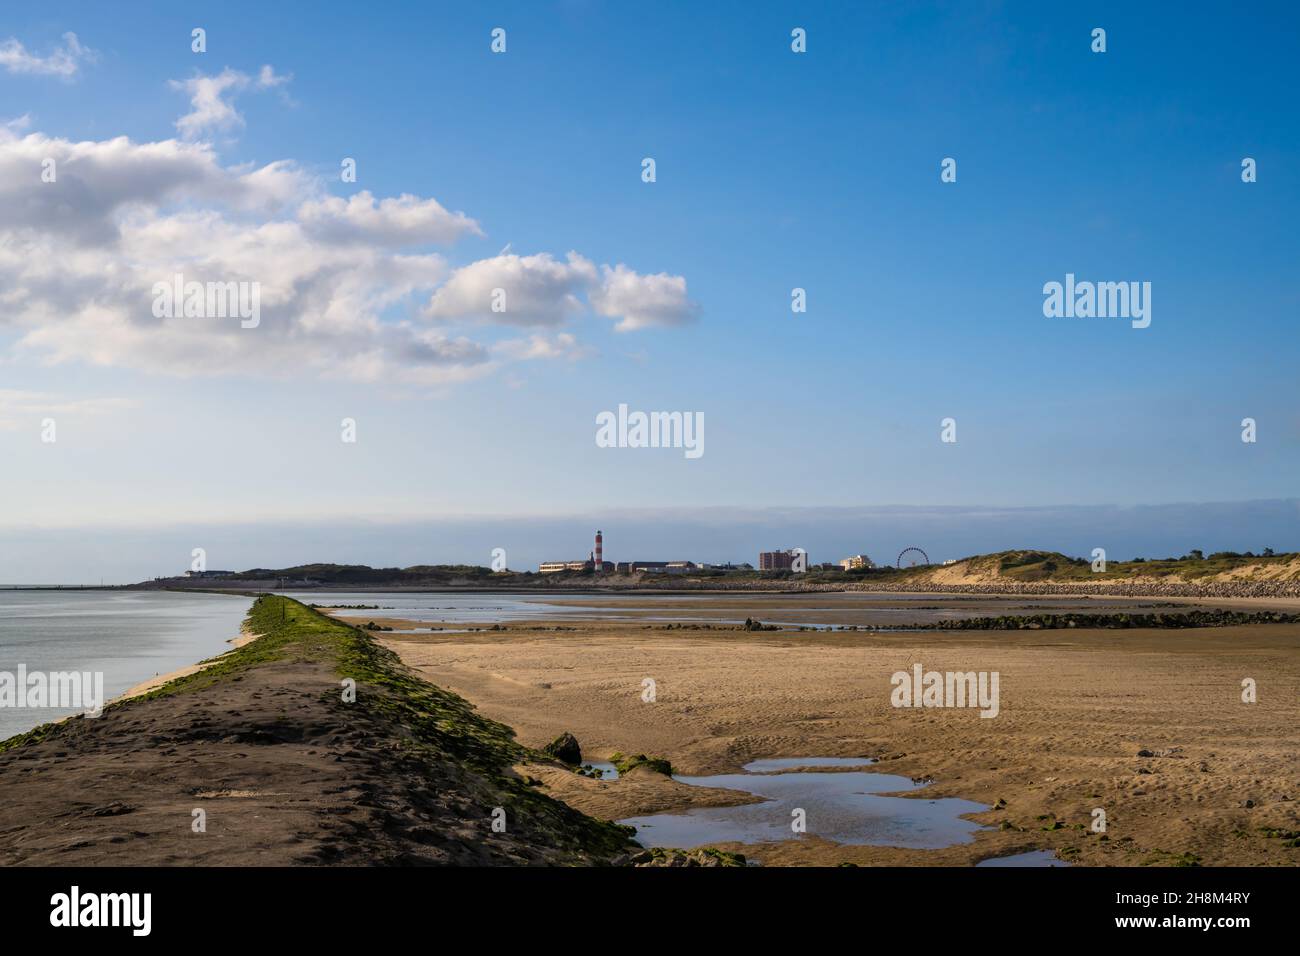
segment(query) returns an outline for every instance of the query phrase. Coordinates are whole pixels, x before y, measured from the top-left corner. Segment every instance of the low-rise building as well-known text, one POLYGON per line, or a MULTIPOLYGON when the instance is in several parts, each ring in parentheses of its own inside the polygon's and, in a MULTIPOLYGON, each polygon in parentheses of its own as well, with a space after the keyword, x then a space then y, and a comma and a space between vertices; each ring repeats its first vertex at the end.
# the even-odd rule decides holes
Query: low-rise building
POLYGON ((759 570, 763 571, 784 570, 796 570, 796 562, 799 561, 797 570, 806 570, 809 565, 807 552, 796 548, 787 550, 760 552, 759 557, 759 570))
MULTIPOLYGON (((539 573, 578 572, 596 570, 596 562, 592 559, 580 561, 552 561, 539 563, 539 573)), ((613 571, 615 566, 612 562, 602 561, 600 566, 602 571, 608 572, 613 571)))
POLYGON ((875 567, 874 563, 865 555, 859 554, 841 560, 839 563, 841 568, 846 571, 856 569, 871 568, 875 567))
POLYGON ((616 571, 623 573, 656 573, 679 574, 695 570, 699 567, 693 561, 629 561, 616 564, 616 571))
POLYGON ((594 563, 587 561, 550 561, 539 564, 539 573, 554 573, 570 571, 580 571, 593 569, 594 563))

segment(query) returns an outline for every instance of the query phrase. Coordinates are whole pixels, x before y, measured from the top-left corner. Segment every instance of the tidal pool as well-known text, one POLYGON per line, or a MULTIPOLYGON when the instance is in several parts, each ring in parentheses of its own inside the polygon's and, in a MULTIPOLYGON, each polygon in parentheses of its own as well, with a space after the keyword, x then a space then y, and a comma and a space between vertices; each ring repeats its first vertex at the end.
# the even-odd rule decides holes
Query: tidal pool
POLYGON ((960 816, 989 809, 986 805, 958 798, 918 799, 880 794, 912 792, 927 786, 897 775, 847 770, 832 772, 794 770, 789 768, 868 766, 872 761, 860 758, 811 758, 756 760, 744 766, 745 773, 697 777, 673 776, 676 780, 690 785, 738 790, 765 798, 763 802, 731 807, 697 808, 684 813, 646 815, 617 821, 637 828, 636 839, 645 846, 693 847, 730 842, 752 844, 801 838, 791 827, 801 809, 808 834, 841 844, 898 846, 904 848, 935 849, 971 841, 981 826, 960 816))

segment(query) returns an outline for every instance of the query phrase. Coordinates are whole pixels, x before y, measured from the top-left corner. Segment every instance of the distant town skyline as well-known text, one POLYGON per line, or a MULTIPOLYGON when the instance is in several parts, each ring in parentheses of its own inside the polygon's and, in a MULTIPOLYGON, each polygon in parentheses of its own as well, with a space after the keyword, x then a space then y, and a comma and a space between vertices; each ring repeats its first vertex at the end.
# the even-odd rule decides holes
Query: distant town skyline
POLYGON ((758 552, 782 542, 807 549, 818 563, 861 553, 887 564, 905 547, 922 547, 934 562, 1007 549, 1038 548, 1086 558, 1094 547, 1105 547, 1111 559, 1181 556, 1193 550, 1300 551, 1300 498, 1243 503, 1035 508, 873 508, 609 510, 599 515, 485 516, 318 521, 200 522, 184 525, 0 528, 0 584, 128 583, 186 571, 194 547, 204 547, 209 568, 287 567, 318 562, 394 567, 428 564, 492 565, 494 548, 504 548, 507 567, 535 570, 539 562, 589 553, 591 528, 605 531, 605 559, 685 559, 712 563, 753 562, 758 552))

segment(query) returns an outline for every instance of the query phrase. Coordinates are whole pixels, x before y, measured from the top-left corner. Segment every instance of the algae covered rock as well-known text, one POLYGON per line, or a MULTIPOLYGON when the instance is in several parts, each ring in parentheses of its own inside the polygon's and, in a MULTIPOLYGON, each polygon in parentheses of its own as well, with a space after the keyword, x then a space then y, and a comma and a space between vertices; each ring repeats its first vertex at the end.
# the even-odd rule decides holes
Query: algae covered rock
POLYGON ((558 737, 543 749, 543 753, 564 763, 576 766, 581 764, 582 756, 579 742, 571 733, 565 732, 558 737))
POLYGON ((644 767, 654 772, 668 776, 672 775, 671 763, 667 759, 639 754, 632 756, 617 752, 609 758, 621 777, 626 775, 632 770, 639 767, 644 767))

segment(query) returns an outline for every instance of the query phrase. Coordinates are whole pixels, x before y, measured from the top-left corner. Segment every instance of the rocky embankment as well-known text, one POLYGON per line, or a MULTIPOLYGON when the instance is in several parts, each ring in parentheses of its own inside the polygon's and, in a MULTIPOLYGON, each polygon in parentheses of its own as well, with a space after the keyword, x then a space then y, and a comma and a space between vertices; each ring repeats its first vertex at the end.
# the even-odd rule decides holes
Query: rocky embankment
POLYGON ((290 865, 294 864, 635 865, 643 852, 624 827, 592 818, 546 795, 512 768, 521 762, 550 760, 515 741, 512 729, 480 715, 463 699, 417 677, 366 633, 281 596, 263 596, 251 610, 247 628, 259 638, 219 658, 206 669, 105 708, 102 716, 49 724, 0 744, 0 865, 290 865))
POLYGON ((1300 581, 1208 581, 1204 583, 1170 582, 1155 580, 1121 581, 1100 581, 1092 583, 1021 582, 995 579, 985 583, 936 583, 916 578, 883 581, 837 582, 801 581, 795 578, 764 580, 728 580, 724 578, 696 579, 661 576, 593 585, 589 575, 584 583, 555 581, 557 590, 592 589, 616 591, 625 590, 777 592, 850 592, 1057 596, 1185 597, 1190 598, 1300 598, 1300 581))
POLYGON ((1132 613, 1124 612, 1104 614, 1078 613, 992 616, 939 621, 917 629, 968 630, 1023 630, 1074 628, 1124 629, 1131 628, 1191 628, 1241 626, 1264 624, 1300 624, 1300 614, 1277 612, 1246 612, 1212 609, 1181 612, 1132 613))

